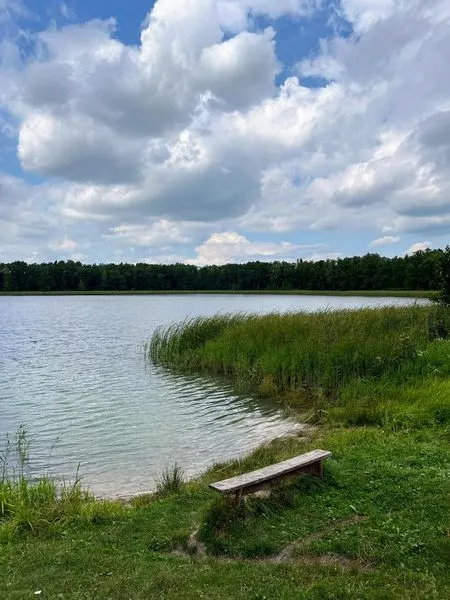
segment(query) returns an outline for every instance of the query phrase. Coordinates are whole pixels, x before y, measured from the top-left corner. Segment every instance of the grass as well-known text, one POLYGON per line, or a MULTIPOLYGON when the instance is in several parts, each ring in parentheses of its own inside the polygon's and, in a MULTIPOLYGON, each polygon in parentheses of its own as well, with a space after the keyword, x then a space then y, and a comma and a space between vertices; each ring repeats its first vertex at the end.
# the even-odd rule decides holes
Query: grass
POLYGON ((346 290, 280 290, 275 290, 125 290, 105 291, 101 290, 91 291, 48 291, 0 292, 0 296, 53 296, 76 295, 189 295, 193 294, 250 295, 305 295, 330 296, 397 297, 433 298, 438 295, 438 291, 420 290, 360 290, 356 291, 346 290))
POLYGON ((450 344, 442 339, 450 333, 450 310, 436 305, 428 307, 418 306, 315 313, 272 314, 265 316, 239 315, 222 315, 209 318, 197 318, 157 330, 152 339, 149 350, 152 359, 169 367, 231 377, 238 386, 248 388, 262 395, 281 398, 294 409, 327 411, 329 418, 350 424, 384 424, 385 420, 403 416, 406 422, 414 417, 427 425, 446 420, 450 407, 444 379, 450 375, 450 344), (432 391, 423 397, 420 389, 425 378, 432 391))
POLYGON ((158 493, 123 502, 99 502, 83 492, 78 482, 61 490, 48 478, 33 482, 27 479, 28 442, 21 431, 1 455, 6 465, 0 489, 10 508, 0 518, 0 597, 11 600, 33 597, 82 600, 206 599, 379 600, 438 600, 449 597, 450 522, 447 515, 450 496, 450 350, 448 310, 435 306, 348 312, 259 317, 225 316, 189 321, 158 332, 150 346, 153 358, 172 368, 225 374, 242 387, 244 381, 257 392, 279 397, 301 414, 308 411, 322 424, 309 433, 276 440, 241 460, 217 465, 195 481, 185 481, 177 464, 161 475, 158 493), (319 447, 332 451, 332 458, 326 462, 323 481, 306 476, 275 489, 269 497, 252 496, 237 509, 208 488, 208 483, 271 464, 319 447))
POLYGON ((157 485, 156 492, 161 497, 180 492, 184 482, 184 476, 181 467, 176 463, 171 467, 166 467, 160 476, 157 480, 157 485))
POLYGON ((342 429, 316 431, 315 437, 278 440, 241 461, 215 466, 201 479, 187 483, 177 493, 136 499, 131 507, 124 506, 109 518, 87 520, 76 518, 55 524, 50 531, 18 531, 14 538, 0 543, 0 586, 2 598, 23 600, 41 589, 43 598, 97 599, 198 598, 218 599, 237 598, 317 599, 378 598, 439 599, 447 597, 449 537, 446 517, 449 489, 449 464, 448 441, 440 427, 427 430, 392 432, 376 428, 342 429), (265 465, 319 446, 329 448, 334 456, 326 465, 324 481, 320 482, 306 478, 280 489, 269 498, 253 498, 238 511, 228 508, 207 486, 208 482, 265 465), (191 545, 192 533, 197 530, 198 546, 191 545))
POLYGON ((99 502, 89 493, 82 489, 78 472, 73 483, 63 482, 59 484, 49 476, 44 474, 37 480, 32 479, 26 474, 29 460, 29 438, 26 430, 22 424, 13 439, 7 437, 3 448, 0 452, 0 543, 6 543, 25 533, 36 535, 51 533, 55 528, 64 527, 67 523, 75 521, 88 521, 109 517, 115 514, 121 506, 117 503, 107 501, 99 502))

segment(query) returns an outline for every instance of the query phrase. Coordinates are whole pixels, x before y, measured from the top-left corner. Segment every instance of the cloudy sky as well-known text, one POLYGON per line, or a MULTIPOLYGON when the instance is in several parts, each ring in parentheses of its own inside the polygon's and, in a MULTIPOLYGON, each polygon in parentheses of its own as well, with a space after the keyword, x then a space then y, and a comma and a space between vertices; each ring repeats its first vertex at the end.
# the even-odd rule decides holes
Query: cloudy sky
POLYGON ((448 0, 115 0, 0 0, 0 262, 15 260, 39 261, 71 258, 88 262, 190 262, 198 265, 259 260, 333 257, 374 252, 395 256, 416 248, 444 246, 450 239, 450 5, 448 0))

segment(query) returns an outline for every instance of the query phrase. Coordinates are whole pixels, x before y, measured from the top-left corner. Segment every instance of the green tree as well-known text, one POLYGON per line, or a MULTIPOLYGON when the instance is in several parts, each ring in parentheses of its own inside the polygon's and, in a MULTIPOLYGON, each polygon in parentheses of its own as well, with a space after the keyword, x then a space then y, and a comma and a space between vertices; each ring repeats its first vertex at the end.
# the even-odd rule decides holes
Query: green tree
POLYGON ((441 301, 446 305, 450 306, 450 246, 447 246, 444 252, 442 263, 442 282, 441 301))

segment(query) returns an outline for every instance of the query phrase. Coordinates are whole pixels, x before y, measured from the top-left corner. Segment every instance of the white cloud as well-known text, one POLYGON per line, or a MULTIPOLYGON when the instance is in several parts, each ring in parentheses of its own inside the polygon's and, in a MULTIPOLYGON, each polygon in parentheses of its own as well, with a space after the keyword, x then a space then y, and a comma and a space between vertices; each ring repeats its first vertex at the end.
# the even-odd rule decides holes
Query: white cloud
POLYGON ((270 28, 261 33, 243 32, 224 42, 214 0, 195 0, 179 3, 174 0, 158 0, 141 35, 141 44, 139 48, 125 46, 114 38, 115 21, 94 21, 81 25, 71 25, 60 30, 51 29, 40 34, 38 48, 40 61, 26 65, 14 78, 5 79, 4 101, 20 122, 19 156, 25 169, 47 175, 62 177, 75 181, 106 183, 136 181, 147 170, 153 170, 155 157, 152 151, 158 145, 162 156, 175 145, 185 126, 201 120, 201 116, 215 107, 221 111, 244 109, 259 102, 274 92, 274 79, 278 69, 274 48, 274 32, 270 28))
POLYGON ((76 242, 65 237, 62 241, 54 242, 55 243, 50 243, 49 246, 52 250, 73 253, 75 249, 76 249, 78 245, 76 242))
POLYGON ((286 260, 293 260, 296 252, 300 249, 305 247, 286 242, 279 243, 281 244, 266 242, 251 242, 246 237, 234 232, 223 232, 221 233, 213 233, 206 241, 196 248, 197 255, 195 259, 185 261, 198 266, 213 265, 221 265, 236 262, 242 262, 252 260, 268 260, 276 258, 286 260))
POLYGON ((191 237, 187 235, 182 224, 175 223, 162 219, 148 226, 144 225, 122 225, 111 228, 113 236, 120 238, 130 245, 134 245, 148 247, 166 247, 175 244, 186 244, 192 241, 191 237))
POLYGON ((198 77, 201 87, 211 92, 213 96, 223 103, 224 107, 243 108, 263 99, 274 92, 274 79, 279 69, 276 63, 273 38, 276 32, 271 28, 267 28, 262 35, 247 32, 243 32, 238 36, 206 48, 202 52, 200 60, 198 77))
POLYGON ((411 255, 415 253, 420 251, 424 251, 431 248, 432 246, 430 242, 424 241, 426 242, 418 242, 411 245, 405 253, 407 255, 411 255))
POLYGON ((157 253, 150 255, 146 256, 142 259, 139 259, 139 262, 150 264, 164 264, 187 263, 184 255, 176 254, 171 254, 157 253))
POLYGON ((352 23, 356 32, 360 33, 368 30, 374 26, 378 21, 388 19, 396 9, 403 8, 408 0, 374 0, 341 0, 341 5, 343 16, 352 23))
POLYGON ((343 257, 343 253, 339 252, 329 252, 317 253, 317 252, 310 255, 308 255, 304 258, 307 260, 315 262, 321 261, 332 260, 336 260, 343 257))
POLYGON ((71 20, 75 18, 76 17, 75 13, 73 9, 67 2, 63 1, 61 1, 59 5, 60 11, 62 16, 67 20, 71 20))
POLYGON ((107 127, 81 115, 60 119, 48 112, 36 112, 28 117, 22 126, 19 135, 18 154, 24 169, 40 173, 69 179, 73 181, 115 183, 122 183, 139 180, 141 174, 141 155, 139 145, 134 141, 121 139, 107 127))
POLYGON ((399 236, 384 236, 374 240, 370 243, 370 247, 377 248, 382 247, 393 244, 399 242, 400 238, 399 236))
POLYGON ((158 0, 144 25, 139 46, 127 46, 117 38, 115 21, 94 21, 39 33, 35 55, 21 63, 17 39, 10 39, 0 73, 0 127, 14 137, 18 129, 18 155, 25 169, 47 178, 44 184, 29 187, 11 179, 0 190, 9 201, 0 201, 5 246, 17 249, 24 239, 48 238, 56 252, 66 235, 84 251, 91 235, 104 244, 104 254, 128 247, 151 248, 151 256, 179 257, 178 251, 156 251, 163 248, 197 243, 211 235, 198 249, 197 263, 296 254, 298 246, 250 242, 250 231, 281 232, 306 231, 320 241, 324 230, 371 232, 372 247, 380 247, 401 236, 447 237, 450 229, 450 79, 446 57, 450 52, 450 10, 445 0, 342 0, 341 13, 351 21, 356 35, 323 41, 318 55, 300 63, 297 77, 290 77, 277 89, 274 84, 281 67, 276 56, 277 22, 261 31, 255 24, 254 16, 310 15, 316 0, 158 0), (308 74, 331 79, 327 86, 315 89, 304 87, 300 79, 308 74))
POLYGON ((9 22, 14 22, 14 19, 19 16, 24 16, 28 14, 28 12, 24 4, 21 0, 0 0, 0 25, 9 22))
POLYGON ((285 16, 296 17, 312 15, 315 9, 321 5, 321 0, 217 0, 217 7, 220 25, 228 30, 233 32, 245 30, 250 24, 252 16, 265 16, 275 19, 285 16))

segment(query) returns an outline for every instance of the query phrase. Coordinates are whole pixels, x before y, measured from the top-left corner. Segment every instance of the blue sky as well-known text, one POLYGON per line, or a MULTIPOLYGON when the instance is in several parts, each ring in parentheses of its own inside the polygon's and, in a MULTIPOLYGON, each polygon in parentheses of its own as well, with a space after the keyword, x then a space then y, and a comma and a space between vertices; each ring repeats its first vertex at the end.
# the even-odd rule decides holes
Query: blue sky
POLYGON ((0 261, 74 259, 89 262, 115 261, 190 262, 200 265, 253 260, 315 259, 376 252, 389 256, 447 244, 450 238, 450 77, 444 57, 450 52, 450 10, 445 0, 207 0, 110 1, 0 0, 0 261))

